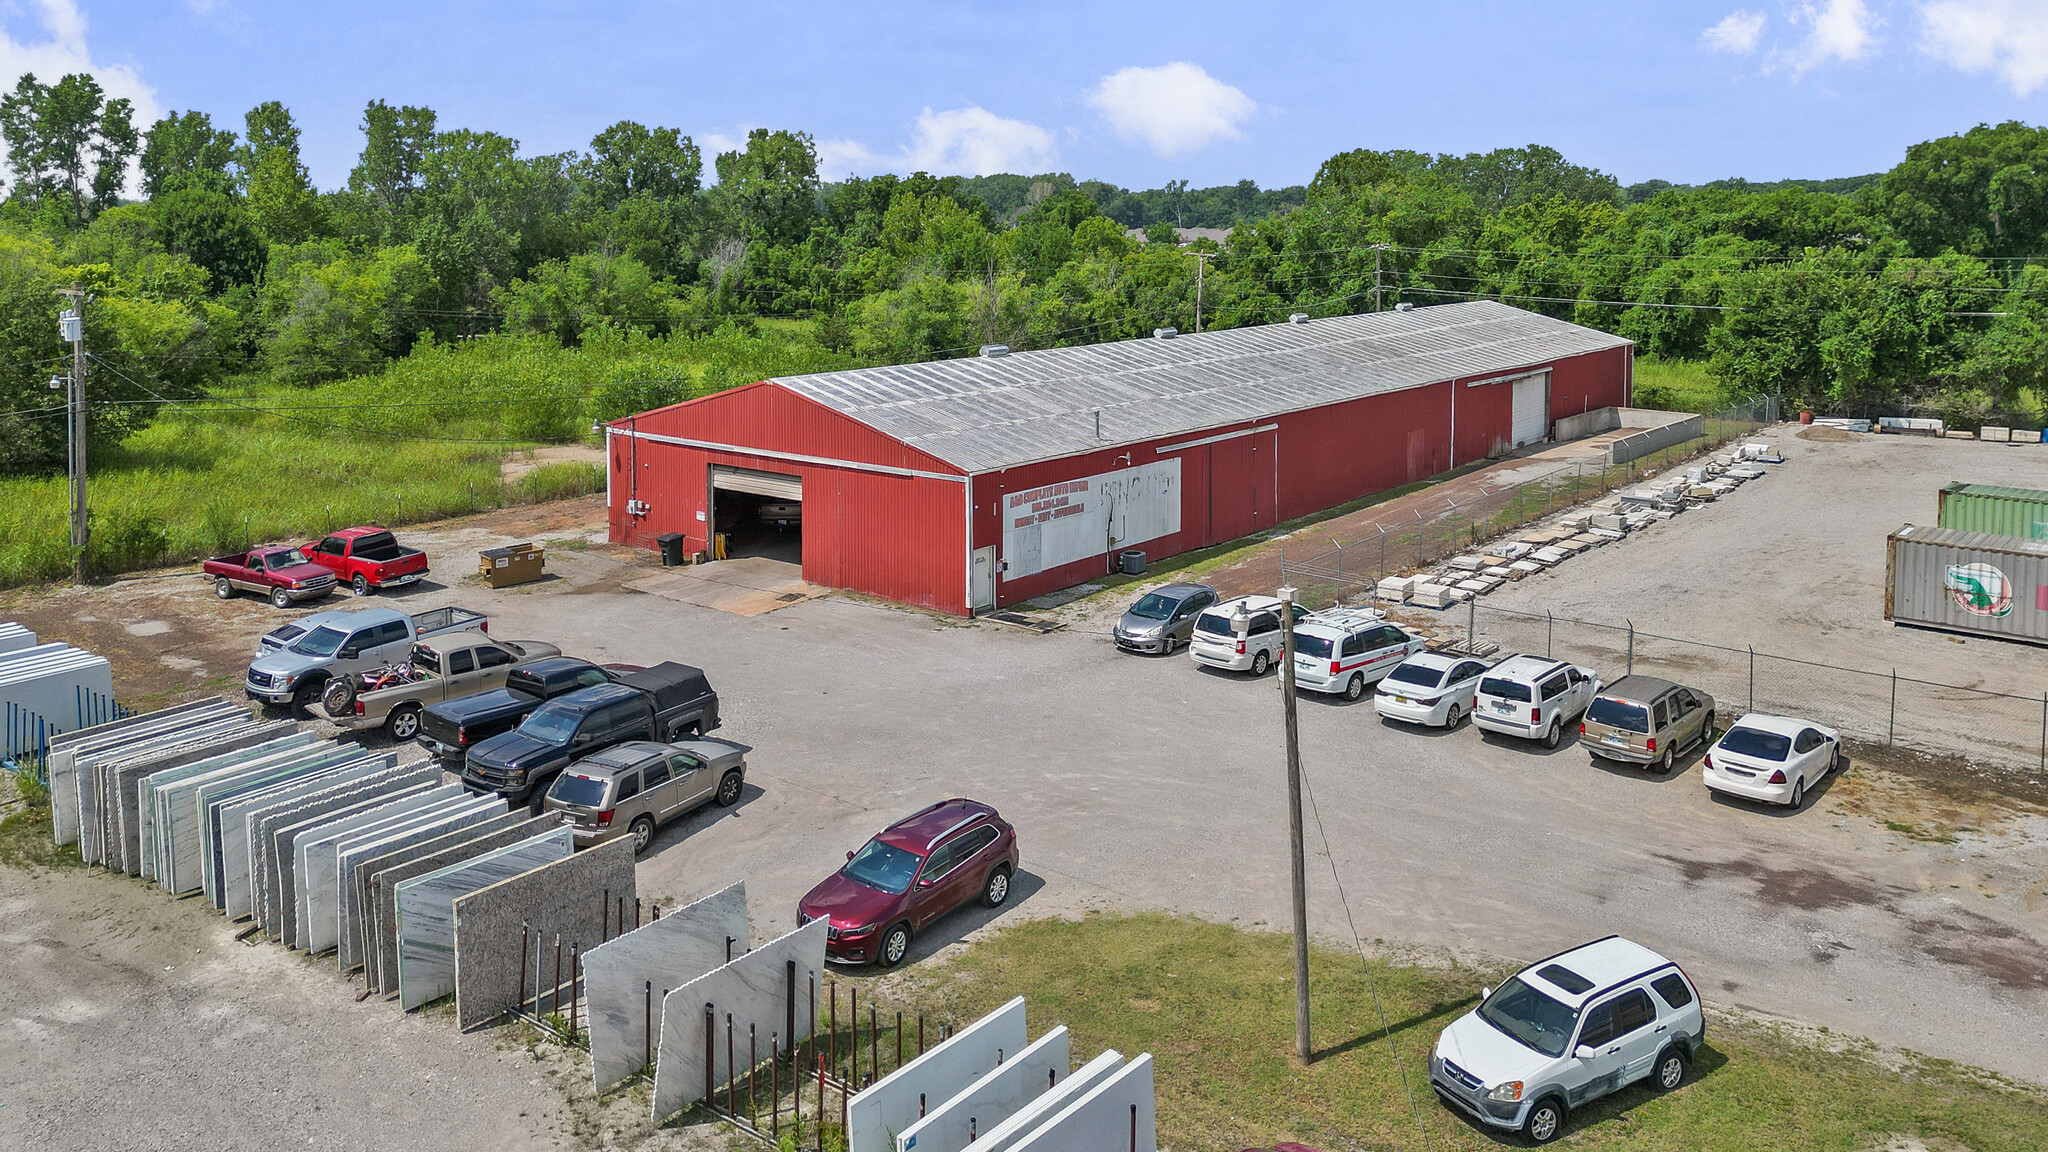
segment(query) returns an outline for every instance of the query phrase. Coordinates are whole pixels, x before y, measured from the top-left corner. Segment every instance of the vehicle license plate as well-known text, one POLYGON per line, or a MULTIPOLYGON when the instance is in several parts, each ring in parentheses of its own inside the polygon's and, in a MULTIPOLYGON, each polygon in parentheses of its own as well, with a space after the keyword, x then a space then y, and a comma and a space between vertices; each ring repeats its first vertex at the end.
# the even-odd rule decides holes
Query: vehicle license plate
POLYGON ((1610 743, 1620 745, 1624 745, 1629 742, 1625 737, 1614 734, 1609 734, 1603 738, 1610 743))
POLYGON ((1409 698, 1402 696, 1395 696, 1394 699, 1401 704, 1409 704, 1413 702, 1409 698))
POLYGON ((1512 704, 1505 702, 1496 702, 1494 707, 1497 712, 1503 714, 1509 714, 1513 712, 1514 708, 1512 704))

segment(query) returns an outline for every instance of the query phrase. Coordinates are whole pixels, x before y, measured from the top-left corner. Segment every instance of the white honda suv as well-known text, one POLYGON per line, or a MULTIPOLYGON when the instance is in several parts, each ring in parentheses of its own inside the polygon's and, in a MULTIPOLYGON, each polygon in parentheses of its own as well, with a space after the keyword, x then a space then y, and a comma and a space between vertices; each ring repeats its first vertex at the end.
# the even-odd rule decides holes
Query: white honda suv
POLYGON ((1480 729, 1526 739, 1541 740, 1546 748, 1557 748, 1566 725, 1583 715, 1600 689, 1596 673, 1565 661, 1518 654, 1495 665, 1480 682, 1473 705, 1473 721, 1480 729))
POLYGON ((1704 1038, 1704 1020, 1696 988, 1675 963, 1645 947, 1612 935, 1535 963, 1496 988, 1482 991, 1480 1005, 1442 1031, 1430 1060, 1430 1084, 1443 1103, 1495 1129, 1518 1130, 1534 1144, 1548 1143, 1562 1132, 1569 1111, 1646 1078, 1661 1092, 1679 1088, 1704 1038))

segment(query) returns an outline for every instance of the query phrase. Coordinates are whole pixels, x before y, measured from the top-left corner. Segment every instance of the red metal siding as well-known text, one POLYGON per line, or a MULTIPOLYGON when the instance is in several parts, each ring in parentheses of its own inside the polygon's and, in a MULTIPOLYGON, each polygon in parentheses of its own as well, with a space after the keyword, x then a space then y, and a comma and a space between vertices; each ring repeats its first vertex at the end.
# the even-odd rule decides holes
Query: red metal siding
POLYGON ((957 475, 961 470, 838 412, 768 381, 728 390, 619 421, 614 425, 657 434, 822 458, 957 475))
POLYGON ((1551 420, 1581 414, 1593 408, 1628 405, 1629 399, 1625 391, 1632 348, 1624 346, 1557 361, 1552 365, 1550 391, 1551 420))

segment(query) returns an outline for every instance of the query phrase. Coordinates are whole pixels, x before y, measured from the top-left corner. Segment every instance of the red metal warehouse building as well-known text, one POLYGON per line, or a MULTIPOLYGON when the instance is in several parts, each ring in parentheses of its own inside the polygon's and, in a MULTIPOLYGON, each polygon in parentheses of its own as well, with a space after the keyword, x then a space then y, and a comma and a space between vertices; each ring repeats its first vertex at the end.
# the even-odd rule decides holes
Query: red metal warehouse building
POLYGON ((787 526, 761 538, 801 564, 805 580, 961 615, 1016 602, 1104 575, 1124 548, 1163 557, 1217 543, 1546 438, 1555 419, 1629 401, 1632 345, 1610 334, 1485 300, 1428 307, 1120 342, 854 370, 768 380, 621 420, 608 426, 610 539, 652 546, 662 534, 681 533, 690 552, 709 551, 712 532, 787 526))

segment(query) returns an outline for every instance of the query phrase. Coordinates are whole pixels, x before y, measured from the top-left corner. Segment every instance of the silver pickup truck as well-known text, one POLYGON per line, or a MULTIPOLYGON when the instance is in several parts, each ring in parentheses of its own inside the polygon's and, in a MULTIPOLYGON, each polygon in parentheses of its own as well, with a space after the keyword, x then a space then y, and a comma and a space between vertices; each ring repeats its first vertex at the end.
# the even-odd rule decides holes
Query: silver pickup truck
POLYGON ((488 620, 484 613, 448 606, 411 616, 391 609, 339 610, 312 614, 265 634, 245 677, 245 692, 250 698, 275 707, 289 707, 295 714, 310 715, 330 678, 404 660, 414 644, 427 637, 459 631, 488 631, 488 620))
POLYGON ((502 687, 511 668, 523 661, 558 655, 557 646, 533 641, 498 641, 477 630, 435 636, 414 645, 404 663, 330 678, 321 696, 321 707, 328 719, 344 729, 363 730, 382 726, 391 739, 400 743, 418 735, 422 709, 427 705, 502 687))

